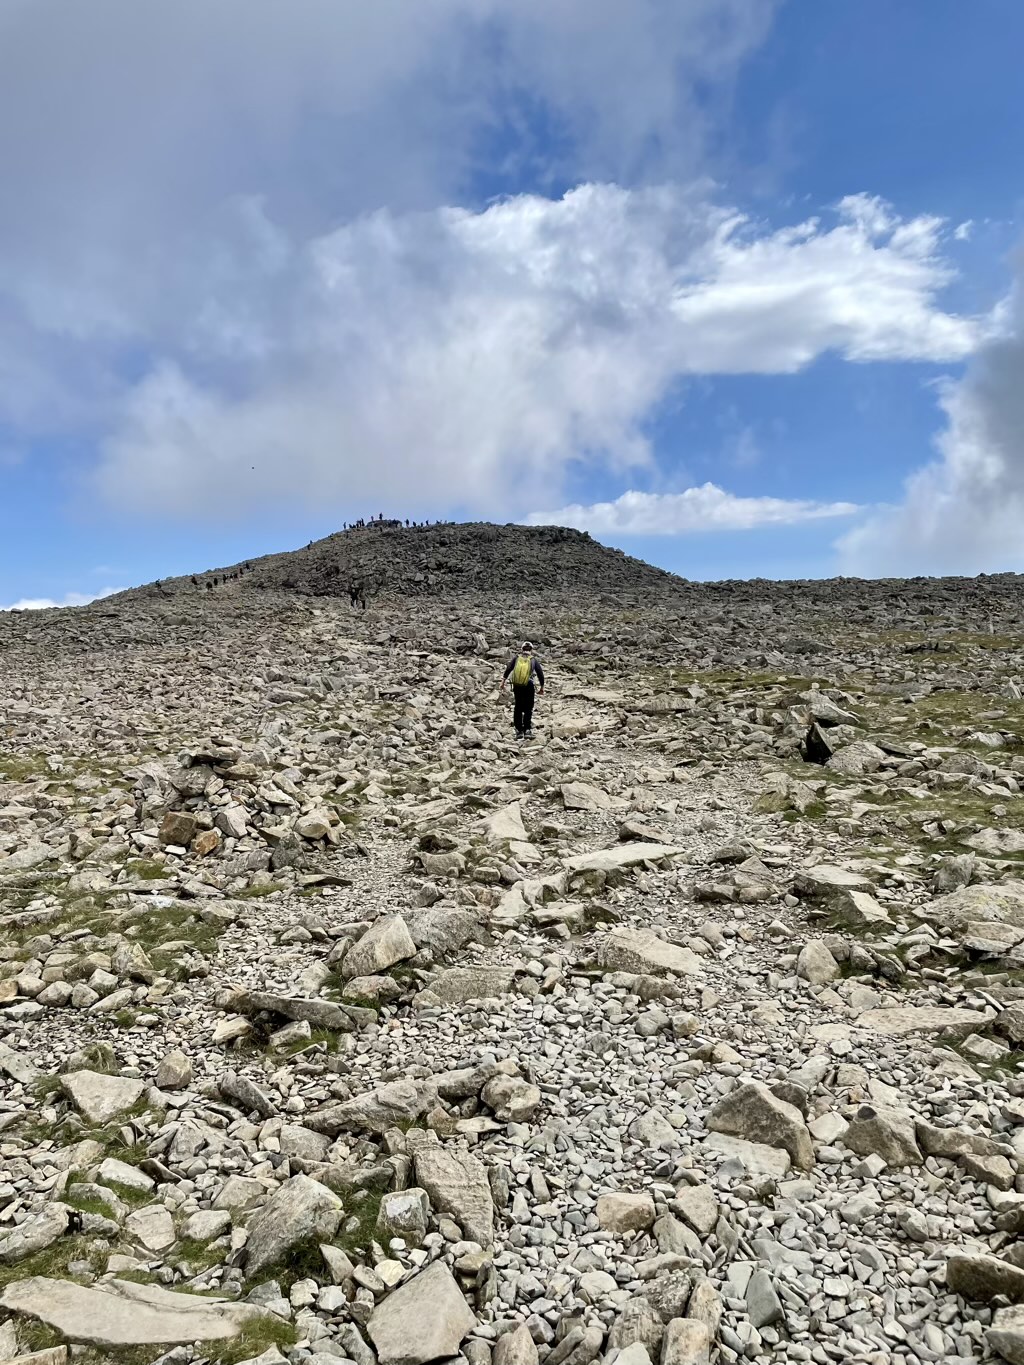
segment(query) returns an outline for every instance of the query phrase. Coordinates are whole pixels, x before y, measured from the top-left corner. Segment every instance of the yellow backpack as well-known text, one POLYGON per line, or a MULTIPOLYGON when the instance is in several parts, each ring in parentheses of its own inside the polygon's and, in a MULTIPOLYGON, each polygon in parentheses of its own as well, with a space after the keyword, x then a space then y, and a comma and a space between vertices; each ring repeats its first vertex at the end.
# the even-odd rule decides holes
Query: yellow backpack
POLYGON ((529 683, 532 677, 533 665, 532 655, 519 655, 512 671, 511 678, 513 685, 521 686, 529 683))

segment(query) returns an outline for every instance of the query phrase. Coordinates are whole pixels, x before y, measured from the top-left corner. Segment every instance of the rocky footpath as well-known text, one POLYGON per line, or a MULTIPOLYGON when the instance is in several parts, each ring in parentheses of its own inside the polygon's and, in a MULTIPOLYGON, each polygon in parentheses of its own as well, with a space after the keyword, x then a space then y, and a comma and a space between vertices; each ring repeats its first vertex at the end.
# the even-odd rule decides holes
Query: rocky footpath
POLYGON ((1024 747, 1024 624, 1016 579, 901 584, 682 585, 651 576, 643 606, 609 606, 554 587, 531 604, 480 594, 351 605, 257 580, 258 563, 210 589, 180 579, 82 609, 0 618, 0 1360, 419 1365, 695 1365, 707 1361, 1024 1361, 1024 747), (497 684, 506 654, 525 635, 537 642, 549 679, 533 742, 517 747, 497 684))

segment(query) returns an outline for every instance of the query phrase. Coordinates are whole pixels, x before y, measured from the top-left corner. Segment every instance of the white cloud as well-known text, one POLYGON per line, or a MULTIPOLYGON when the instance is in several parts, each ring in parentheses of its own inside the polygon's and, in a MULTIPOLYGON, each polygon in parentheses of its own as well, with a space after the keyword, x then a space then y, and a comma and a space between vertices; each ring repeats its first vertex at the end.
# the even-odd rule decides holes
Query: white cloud
MULTIPOLYGON (((860 195, 844 201, 832 223, 814 219, 774 232, 679 188, 636 190, 591 183, 557 200, 521 195, 478 212, 452 208, 407 215, 378 212, 306 242, 287 234, 247 203, 217 259, 230 265, 198 272, 203 300, 192 298, 161 361, 115 406, 97 481, 107 499, 144 511, 221 518, 271 501, 346 508, 380 496, 425 511, 455 502, 480 512, 519 515, 558 496, 564 472, 575 461, 598 461, 620 472, 650 463, 643 423, 681 377, 721 373, 790 373, 829 350, 852 360, 959 360, 978 342, 978 323, 943 311, 938 299, 952 272, 940 253, 941 226, 935 218, 898 219, 884 203, 860 195)), ((195 286, 182 271, 177 292, 186 300, 195 286)))
POLYGON ((79 607, 123 591, 122 587, 108 587, 96 593, 67 592, 61 600, 46 598, 23 598, 7 606, 0 606, 0 612, 11 611, 31 611, 65 607, 79 607))
POLYGON ((895 506, 880 508, 837 542, 842 571, 872 578, 908 574, 964 574, 1024 570, 1024 316, 1024 293, 1020 277, 1009 297, 994 311, 999 331, 982 347, 963 380, 946 382, 938 392, 945 425, 935 442, 938 458, 914 472, 905 483, 903 500, 895 506))
POLYGON ((613 501, 586 505, 573 504, 552 512, 531 514, 526 521, 533 525, 567 525, 599 535, 672 535, 705 532, 745 530, 774 525, 790 525, 811 520, 851 516, 859 510, 855 504, 844 502, 825 503, 806 500, 738 496, 708 482, 679 493, 655 494, 629 490, 613 501))

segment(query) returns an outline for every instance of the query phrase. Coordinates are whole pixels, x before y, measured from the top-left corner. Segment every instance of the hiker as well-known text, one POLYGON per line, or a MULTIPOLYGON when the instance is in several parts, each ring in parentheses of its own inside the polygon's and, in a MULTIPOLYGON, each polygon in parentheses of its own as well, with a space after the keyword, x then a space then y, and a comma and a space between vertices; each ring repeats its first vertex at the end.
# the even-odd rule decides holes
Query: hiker
POLYGON ((535 698, 534 677, 539 684, 539 694, 544 694, 544 673, 539 661, 534 657, 532 642, 523 642, 518 654, 510 660, 505 669, 500 689, 503 690, 511 677, 514 700, 514 724, 518 741, 532 737, 532 716, 535 698))

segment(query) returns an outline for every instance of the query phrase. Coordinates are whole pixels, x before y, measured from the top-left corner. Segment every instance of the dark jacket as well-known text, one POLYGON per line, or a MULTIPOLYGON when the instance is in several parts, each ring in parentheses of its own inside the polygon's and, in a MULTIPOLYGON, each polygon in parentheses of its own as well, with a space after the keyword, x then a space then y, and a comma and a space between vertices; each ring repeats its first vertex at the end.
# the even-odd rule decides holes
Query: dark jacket
MULTIPOLYGON (((531 672, 530 681, 524 686, 532 686, 535 676, 542 689, 544 686, 544 675, 542 667, 536 656, 531 655, 531 672)), ((517 653, 508 663, 504 672, 504 680, 508 680, 520 656, 517 653)))

